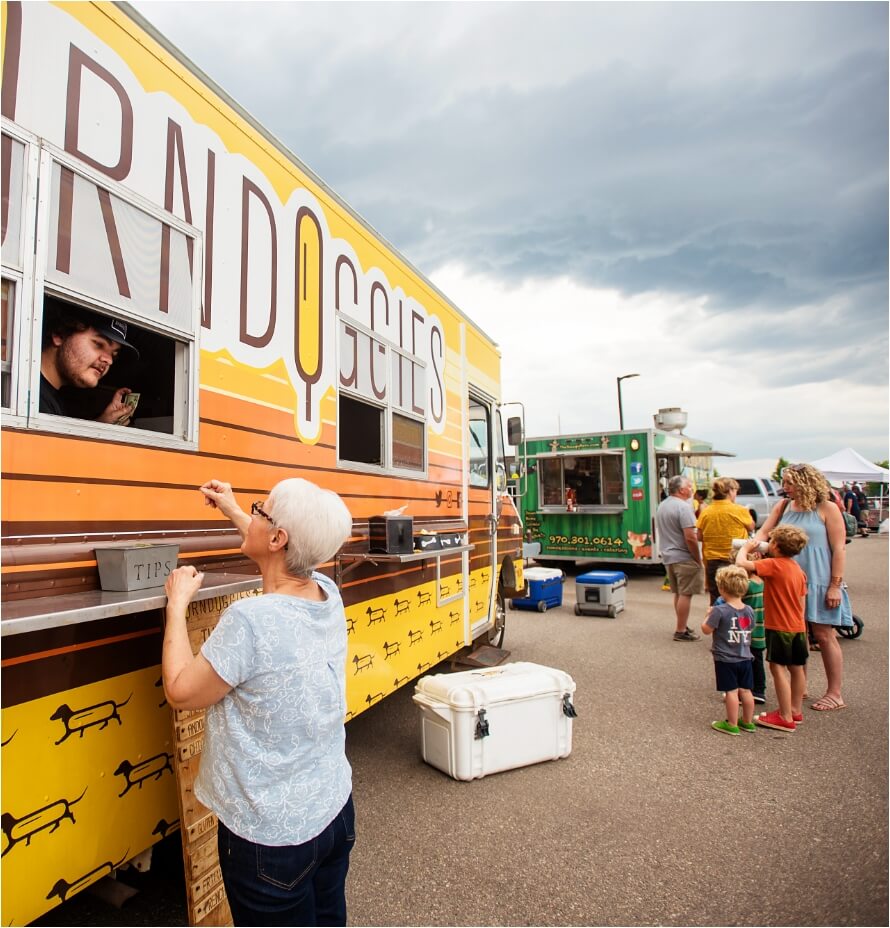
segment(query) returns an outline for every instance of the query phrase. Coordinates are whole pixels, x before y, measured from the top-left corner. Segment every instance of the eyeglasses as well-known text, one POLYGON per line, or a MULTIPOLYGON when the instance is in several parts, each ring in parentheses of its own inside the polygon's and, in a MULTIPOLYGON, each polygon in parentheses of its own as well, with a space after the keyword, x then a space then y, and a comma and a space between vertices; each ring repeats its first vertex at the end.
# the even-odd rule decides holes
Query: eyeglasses
POLYGON ((274 522, 272 518, 262 507, 261 503, 257 501, 251 505, 251 515, 259 515, 274 525, 274 522))
MULTIPOLYGON (((270 515, 262 508, 262 504, 258 501, 251 504, 251 515, 259 515, 276 528, 274 521, 270 515)), ((288 549, 288 544, 286 541, 284 548, 286 552, 288 549)))

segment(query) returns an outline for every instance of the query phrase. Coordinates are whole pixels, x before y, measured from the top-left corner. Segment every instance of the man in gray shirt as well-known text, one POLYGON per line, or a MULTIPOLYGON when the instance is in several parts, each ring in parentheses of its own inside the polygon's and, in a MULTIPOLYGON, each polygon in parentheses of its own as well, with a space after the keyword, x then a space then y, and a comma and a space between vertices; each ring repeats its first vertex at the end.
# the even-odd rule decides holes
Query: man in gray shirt
POLYGON ((701 636, 689 629, 687 624, 693 595, 702 593, 704 572, 699 545, 695 516, 690 501, 694 492, 691 480, 683 476, 674 476, 668 483, 668 497, 660 503, 656 512, 656 537, 661 558, 666 567, 671 590, 674 595, 674 606, 676 617, 675 641, 696 641, 701 636))

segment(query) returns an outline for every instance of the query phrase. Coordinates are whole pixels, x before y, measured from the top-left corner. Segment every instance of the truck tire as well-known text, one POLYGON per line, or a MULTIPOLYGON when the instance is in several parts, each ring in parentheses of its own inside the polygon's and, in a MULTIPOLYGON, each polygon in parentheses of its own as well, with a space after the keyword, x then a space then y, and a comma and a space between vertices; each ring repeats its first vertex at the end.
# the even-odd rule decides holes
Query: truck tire
POLYGON ((512 604, 512 600, 506 600, 503 592, 503 588, 500 584, 498 588, 496 602, 495 623, 493 628, 488 633, 488 641, 490 645, 498 648, 502 647, 505 633, 506 615, 506 605, 508 601, 511 609, 515 608, 512 604))

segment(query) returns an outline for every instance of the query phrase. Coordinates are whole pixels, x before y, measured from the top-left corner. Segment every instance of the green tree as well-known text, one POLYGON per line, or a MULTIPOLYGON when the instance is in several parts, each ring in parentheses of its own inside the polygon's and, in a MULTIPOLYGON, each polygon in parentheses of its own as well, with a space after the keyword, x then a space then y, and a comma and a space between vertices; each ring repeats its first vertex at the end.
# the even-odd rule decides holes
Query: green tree
POLYGON ((774 472, 771 474, 771 478, 777 482, 781 481, 781 471, 791 463, 783 457, 780 457, 777 462, 774 472))

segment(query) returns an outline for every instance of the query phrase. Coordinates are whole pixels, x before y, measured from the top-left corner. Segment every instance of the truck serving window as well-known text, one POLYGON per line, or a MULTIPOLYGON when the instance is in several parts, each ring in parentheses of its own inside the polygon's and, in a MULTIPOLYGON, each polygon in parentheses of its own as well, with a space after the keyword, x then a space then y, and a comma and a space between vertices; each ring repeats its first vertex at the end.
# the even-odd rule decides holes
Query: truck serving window
POLYGON ((338 322, 339 383, 338 414, 338 462, 348 466, 355 465, 397 473, 423 474, 426 470, 426 423, 423 399, 426 395, 426 371, 423 362, 367 329, 351 318, 341 315, 338 322))
POLYGON ((612 509, 626 507, 626 499, 623 451, 609 451, 611 452, 538 458, 539 497, 542 506, 564 509, 566 505, 566 490, 574 490, 576 504, 579 509, 603 507, 612 509))
POLYGON ((130 429, 173 434, 177 426, 174 407, 177 350, 186 350, 174 340, 110 316, 92 312, 68 301, 45 294, 42 327, 40 413, 120 425, 120 421, 110 421, 101 418, 120 390, 131 391, 123 404, 129 407, 115 420, 124 420, 130 429), (113 343, 115 334, 133 347, 120 347, 110 366, 90 348, 89 334, 93 332, 113 343), (93 360, 103 372, 96 385, 79 383, 83 375, 81 368, 93 360), (44 375, 51 370, 58 376, 60 366, 65 372, 62 385, 56 390, 44 375))
POLYGON ((3 132, 4 184, 9 163, 9 188, 3 190, 3 405, 37 429, 138 443, 196 447, 197 440, 197 336, 200 309, 201 243, 198 231, 99 173, 46 144, 21 142, 3 132), (89 337, 119 345, 117 356, 75 357, 77 347, 90 351, 89 337), (35 217, 24 231, 21 206, 29 190, 40 190, 35 217), (86 340, 75 333, 93 332, 86 340))

